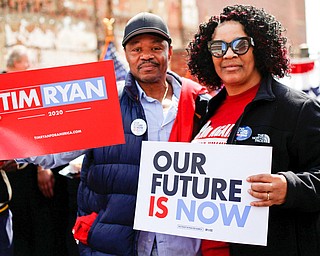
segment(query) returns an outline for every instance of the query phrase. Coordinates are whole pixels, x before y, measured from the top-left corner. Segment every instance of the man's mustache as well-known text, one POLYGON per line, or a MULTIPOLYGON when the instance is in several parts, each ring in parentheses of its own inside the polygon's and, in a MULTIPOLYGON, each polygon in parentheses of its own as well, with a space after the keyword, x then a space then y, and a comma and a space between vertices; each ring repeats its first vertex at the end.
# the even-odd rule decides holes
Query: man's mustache
POLYGON ((160 64, 152 60, 146 60, 148 61, 144 61, 138 65, 139 70, 144 64, 152 64, 156 66, 160 66, 158 65, 160 64))

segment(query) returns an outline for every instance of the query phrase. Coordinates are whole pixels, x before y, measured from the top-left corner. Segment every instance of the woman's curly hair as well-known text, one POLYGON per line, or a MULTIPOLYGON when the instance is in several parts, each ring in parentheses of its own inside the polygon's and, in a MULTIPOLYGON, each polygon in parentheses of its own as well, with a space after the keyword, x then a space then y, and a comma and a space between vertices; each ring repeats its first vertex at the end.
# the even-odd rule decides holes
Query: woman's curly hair
POLYGON ((187 50, 189 54, 188 66, 192 75, 194 75, 199 81, 199 82, 212 89, 218 89, 222 87, 222 82, 215 70, 213 63, 211 54, 208 49, 207 43, 212 40, 212 36, 216 28, 219 24, 230 20, 239 22, 243 25, 245 33, 249 36, 253 38, 255 45, 253 51, 256 67, 263 78, 269 74, 281 78, 288 74, 290 70, 290 63, 288 51, 286 46, 287 38, 282 34, 285 31, 280 22, 275 19, 275 17, 267 13, 263 10, 249 5, 235 5, 225 7, 219 17, 213 15, 208 22, 200 24, 198 32, 194 36, 193 41, 189 43, 187 50))

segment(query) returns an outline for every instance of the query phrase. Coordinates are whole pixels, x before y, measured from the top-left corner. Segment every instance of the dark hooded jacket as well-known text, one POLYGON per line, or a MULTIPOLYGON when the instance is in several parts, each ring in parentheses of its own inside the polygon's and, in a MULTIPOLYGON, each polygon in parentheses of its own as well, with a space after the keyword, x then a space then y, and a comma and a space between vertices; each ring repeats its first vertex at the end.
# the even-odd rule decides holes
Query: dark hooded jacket
MULTIPOLYGON (((281 206, 270 206, 268 231, 267 246, 261 246, 230 244, 231 255, 238 256, 254 256, 258 255, 269 256, 320 256, 320 229, 319 225, 320 215, 320 105, 318 101, 309 97, 305 93, 297 91, 283 85, 270 77, 262 81, 256 96, 252 102, 247 105, 243 113, 236 123, 228 139, 229 144, 268 146, 272 146, 272 174, 283 174, 287 181, 287 193, 286 202, 281 206), (242 136, 241 129, 251 130, 251 135, 246 137, 242 136)), ((209 112, 204 122, 210 118, 226 96, 226 92, 223 88, 220 93, 209 102, 209 112)))

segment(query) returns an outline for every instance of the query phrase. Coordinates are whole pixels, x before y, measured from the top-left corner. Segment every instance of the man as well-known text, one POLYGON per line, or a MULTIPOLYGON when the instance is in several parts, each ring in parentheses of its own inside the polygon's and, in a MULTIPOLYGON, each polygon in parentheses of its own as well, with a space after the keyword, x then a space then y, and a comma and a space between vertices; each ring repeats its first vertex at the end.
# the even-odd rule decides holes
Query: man
POLYGON ((29 69, 30 65, 30 63, 28 55, 27 48, 22 45, 17 45, 13 47, 12 50, 9 55, 7 61, 7 72, 23 71, 29 69))
MULTIPOLYGON (((78 192, 78 220, 75 226, 75 236, 79 241, 80 255, 156 255, 163 256, 187 255, 191 256, 199 255, 200 240, 190 238, 133 230, 133 226, 139 170, 141 147, 142 141, 150 140, 155 141, 168 141, 173 126, 175 134, 171 140, 190 140, 192 135, 192 122, 194 117, 194 101, 197 94, 204 88, 190 80, 181 78, 175 73, 167 71, 172 54, 171 38, 167 27, 161 18, 153 14, 143 12, 138 14, 127 22, 122 43, 130 69, 123 89, 119 96, 125 136, 125 144, 92 149, 87 151, 81 170, 81 180, 78 192), (185 95, 184 100, 187 104, 181 109, 186 110, 185 114, 179 116, 180 124, 173 125, 177 114, 180 92, 185 95), (185 123, 191 124, 183 127, 185 123)), ((84 151, 74 152, 52 155, 45 159, 38 157, 32 159, 47 169, 67 162, 84 151)))
MULTIPOLYGON (((12 243, 13 239, 12 220, 12 214, 9 208, 9 203, 12 198, 12 190, 9 179, 6 174, 6 171, 15 171, 17 167, 16 163, 13 161, 1 161, 0 172, 0 255, 9 256, 13 255, 13 248, 12 243)), ((28 55, 27 48, 22 45, 15 45, 11 50, 8 55, 7 60, 7 70, 0 73, 3 73, 27 70, 30 66, 28 55)))
MULTIPOLYGON (((41 255, 45 256, 60 255, 78 255, 78 251, 71 232, 71 227, 67 230, 69 219, 68 211, 73 209, 68 209, 68 193, 73 181, 77 185, 76 180, 71 181, 57 173, 62 167, 52 170, 42 170, 42 168, 33 164, 24 165, 24 171, 18 171, 12 163, 10 173, 6 167, 1 170, 0 181, 0 227, 2 223, 2 228, 0 232, 0 248, 4 247, 3 251, 0 250, 0 255, 13 255, 17 256, 22 255, 41 255), (8 241, 14 245, 8 248, 8 241), (11 226, 11 211, 13 221, 11 226), (7 235, 5 235, 4 230, 6 230, 7 235), (66 242, 66 232, 68 237, 66 242)), ((8 54, 6 72, 9 73, 27 70, 30 66, 28 50, 24 45, 15 45, 8 54)), ((75 220, 76 208, 72 211, 72 215, 75 220)), ((76 191, 77 187, 72 190, 76 191)), ((70 225, 74 225, 73 221, 70 225)))
POLYGON ((130 70, 128 74, 120 101, 126 144, 100 148, 90 150, 86 155, 81 172, 81 181, 78 193, 78 200, 79 216, 88 216, 94 212, 98 214, 90 229, 87 240, 79 243, 81 255, 91 255, 95 252, 99 252, 99 255, 181 255, 197 255, 199 251, 200 241, 196 239, 133 230, 133 224, 139 171, 141 144, 143 140, 168 141, 171 129, 175 119, 181 87, 181 78, 172 72, 167 71, 172 54, 171 38, 167 27, 161 18, 153 14, 147 13, 140 13, 129 20, 125 28, 124 37, 122 43, 130 70))
POLYGON ((13 255, 12 238, 12 215, 9 209, 8 203, 11 199, 12 193, 11 187, 8 179, 5 173, 4 161, 1 161, 0 178, 0 255, 9 256, 13 255))

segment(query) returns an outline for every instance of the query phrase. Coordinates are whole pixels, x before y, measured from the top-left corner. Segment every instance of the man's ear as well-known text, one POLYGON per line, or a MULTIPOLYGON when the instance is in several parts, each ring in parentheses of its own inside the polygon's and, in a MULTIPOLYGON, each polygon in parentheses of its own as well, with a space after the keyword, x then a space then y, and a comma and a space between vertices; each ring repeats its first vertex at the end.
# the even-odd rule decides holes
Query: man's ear
POLYGON ((171 44, 169 45, 168 54, 168 60, 170 61, 173 54, 173 48, 171 44))

